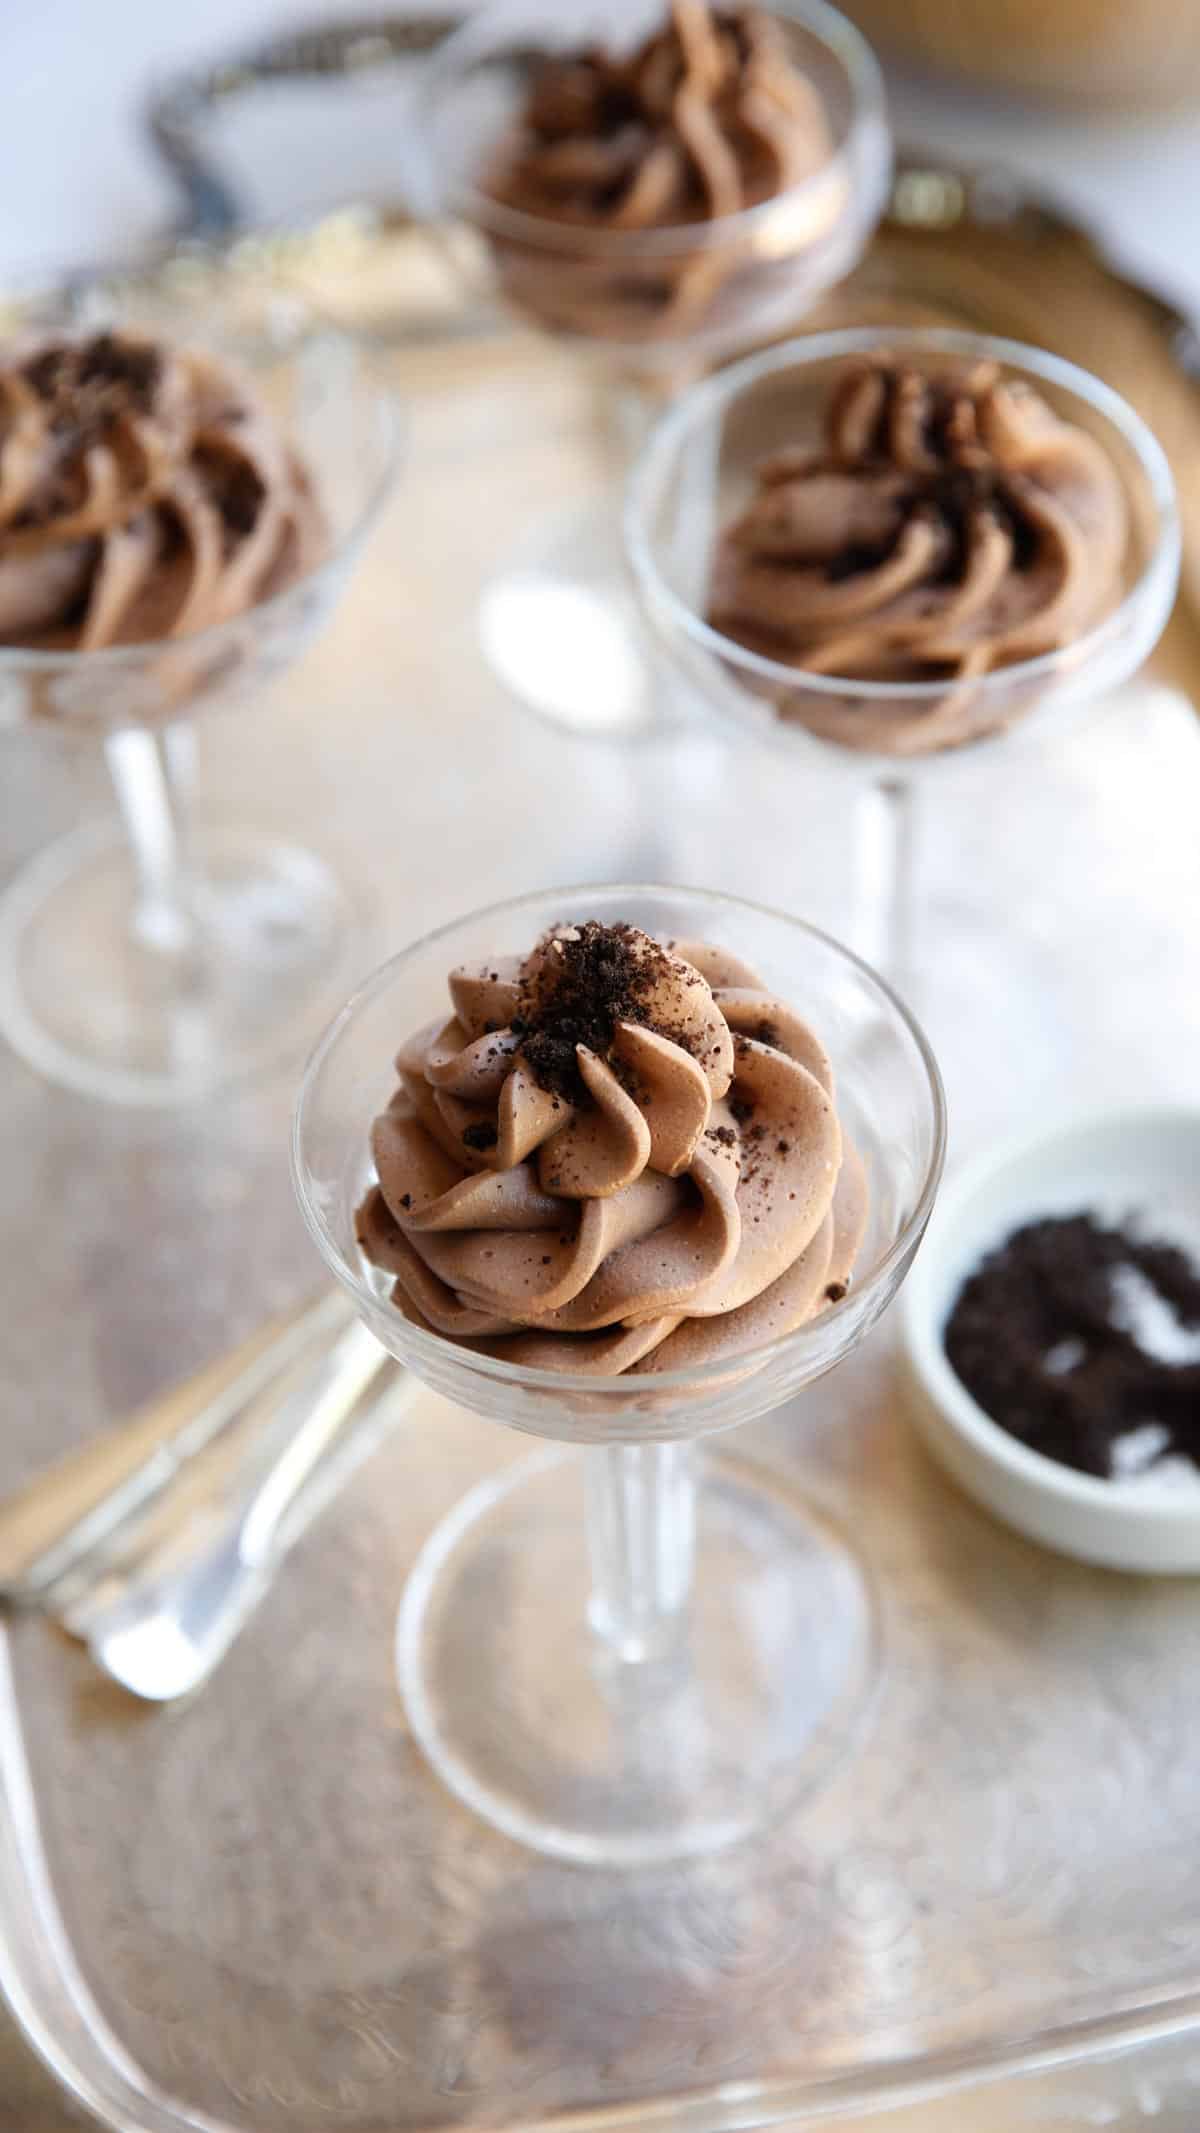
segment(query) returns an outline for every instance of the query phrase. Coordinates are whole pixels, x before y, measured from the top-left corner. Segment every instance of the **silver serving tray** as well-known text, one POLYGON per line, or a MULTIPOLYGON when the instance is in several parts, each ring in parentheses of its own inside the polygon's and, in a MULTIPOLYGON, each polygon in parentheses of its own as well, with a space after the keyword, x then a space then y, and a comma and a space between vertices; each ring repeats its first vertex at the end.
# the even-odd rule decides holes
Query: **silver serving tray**
MULTIPOLYGON (((903 2133, 1101 2125, 1144 2113, 1187 2133, 1200 2118, 1200 1789, 1195 1774, 1200 1585, 1123 1580, 1056 1561, 996 1527, 934 1476, 895 1408, 886 1328, 853 1366, 735 1445, 841 1501, 880 1573, 888 1646, 886 1690, 870 1742, 823 1801, 758 1843, 693 1867, 613 1877, 553 1866, 494 1836, 445 1797, 406 1735, 390 1672, 391 1627, 406 1568, 438 1516, 480 1475, 523 1453, 519 1441, 427 1398, 290 1560, 275 1592, 211 1687, 190 1707, 150 1715, 99 1682, 81 1653, 36 1620, 0 1634, 0 1980, 21 2026, 63 2084, 111 2125, 153 2133, 433 2133, 442 2127, 716 2133, 763 2125, 865 2122, 888 2106, 903 2133)), ((489 565, 525 522, 615 482, 591 381, 554 349, 500 327, 469 335, 448 289, 440 335, 423 238, 367 213, 272 238, 266 252, 337 306, 378 325, 414 431, 408 478, 324 643, 259 703, 209 721, 204 787, 211 806, 314 832, 376 900, 362 963, 464 907, 527 888, 642 869, 786 903, 837 929, 847 917, 849 803, 838 782, 795 781, 770 753, 690 731, 628 753, 558 737, 518 715, 482 664, 471 619, 489 565)), ((1200 733, 1186 697, 1147 686, 1052 754, 997 751, 945 774, 925 823, 922 892, 931 927, 919 1005, 947 1071, 957 1156, 1047 1104, 1197 1096, 1200 733)), ((0 1489, 9 1487, 305 1292, 314 1272, 285 1178, 288 1077, 177 1119, 102 1112, 41 1085, 5 1054, 0 1083, 8 1140, 0 1230, 7 1268, 0 1489)), ((1067 239, 972 224, 969 186, 902 211, 843 305, 937 307, 1008 329, 1067 239)), ((31 734, 10 738, 0 857, 14 867, 72 814, 94 771, 31 734)), ((1096 261, 1077 286, 1159 364, 1155 387, 1172 422, 1195 422, 1194 393, 1162 325, 1096 261)), ((57 2133, 55 2105, 0 2034, 0 2122, 57 2133)), ((162 272, 235 274, 262 262, 261 238, 171 259, 162 272)))

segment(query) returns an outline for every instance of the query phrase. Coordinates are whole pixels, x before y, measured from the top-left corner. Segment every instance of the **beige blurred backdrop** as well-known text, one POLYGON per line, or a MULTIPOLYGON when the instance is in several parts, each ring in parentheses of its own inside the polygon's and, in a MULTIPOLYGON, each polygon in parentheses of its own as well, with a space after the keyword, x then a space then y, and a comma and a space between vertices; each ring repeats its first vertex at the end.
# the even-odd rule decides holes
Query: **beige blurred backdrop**
POLYGON ((1118 109, 1162 103, 1173 106, 1195 102, 1200 94, 1200 9, 1193 0, 844 0, 845 8, 869 34, 900 55, 972 81, 998 85, 1057 101, 1076 101, 1118 109))

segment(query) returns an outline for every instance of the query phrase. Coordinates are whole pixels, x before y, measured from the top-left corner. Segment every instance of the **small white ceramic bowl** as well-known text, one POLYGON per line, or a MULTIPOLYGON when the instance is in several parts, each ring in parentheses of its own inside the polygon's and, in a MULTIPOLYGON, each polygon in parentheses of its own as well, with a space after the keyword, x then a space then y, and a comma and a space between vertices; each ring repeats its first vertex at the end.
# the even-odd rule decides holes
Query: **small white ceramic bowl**
POLYGON ((1200 1110, 1165 1108, 1095 1116, 1003 1145, 966 1165, 946 1185, 922 1249, 902 1294, 900 1366, 908 1411, 930 1450, 951 1477, 991 1513, 1042 1545, 1098 1566, 1154 1574, 1200 1572, 1200 1482, 1156 1480, 1152 1472, 1116 1483, 1087 1476, 1029 1449, 989 1418, 956 1377, 943 1351, 942 1332, 963 1281, 985 1255, 1025 1221, 1088 1210, 1114 1222, 1138 1213, 1153 1228, 1157 1216, 1167 1229, 1182 1221, 1200 1233, 1200 1110))

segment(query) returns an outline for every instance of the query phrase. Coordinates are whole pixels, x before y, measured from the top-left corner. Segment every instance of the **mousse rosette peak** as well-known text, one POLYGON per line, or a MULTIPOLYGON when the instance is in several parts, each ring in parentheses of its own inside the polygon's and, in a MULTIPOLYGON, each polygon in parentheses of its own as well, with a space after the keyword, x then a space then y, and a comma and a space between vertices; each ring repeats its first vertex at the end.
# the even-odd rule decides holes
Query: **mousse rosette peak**
POLYGON ((982 729, 972 711, 978 685, 990 673, 1070 646, 1120 602, 1129 506, 1117 470, 1096 437, 1059 414, 1033 386, 989 360, 948 366, 937 375, 887 353, 848 364, 829 395, 820 442, 775 453, 758 466, 753 492, 718 542, 709 593, 708 618, 722 634, 767 658, 811 674, 877 683, 943 682, 947 687, 930 702, 826 700, 816 692, 781 698, 783 710, 848 746, 912 755, 954 744, 982 729))
POLYGON ((41 650, 84 651, 181 638, 245 612, 311 569, 327 548, 326 528, 306 474, 247 378, 214 355, 123 332, 102 332, 78 340, 59 335, 17 347, 0 356, 0 643, 41 650))
POLYGON ((568 57, 547 59, 534 81, 520 128, 491 175, 494 198, 523 212, 571 223, 622 230, 670 227, 734 214, 809 176, 832 152, 827 122, 814 86, 792 65, 777 24, 758 7, 712 8, 703 0, 672 0, 665 25, 626 56, 591 45, 568 57))
MULTIPOLYGON (((714 8, 705 0, 671 0, 663 25, 628 53, 593 44, 545 59, 533 75, 526 102, 484 176, 483 193, 496 208, 559 233, 547 251, 502 228, 496 237, 509 296, 550 325, 577 333, 638 338, 674 332, 702 317, 725 282, 754 260, 754 233, 735 233, 713 245, 703 230, 787 195, 833 163, 834 146, 829 118, 817 88, 793 62, 779 24, 767 11, 751 6, 714 8), (633 239, 664 233, 676 240, 642 258, 588 258, 588 240, 633 239), (570 251, 572 232, 579 235, 580 253, 570 251)), ((798 250, 844 207, 843 187, 836 187, 793 245, 798 250)), ((787 248, 780 225, 768 247, 775 260, 787 248)))
POLYGON ((448 979, 452 1016, 417 1033, 398 1053, 399 1088, 371 1132, 377 1182, 358 1211, 358 1238, 367 1259, 394 1279, 393 1301, 416 1324, 523 1366, 593 1373, 672 1368, 742 1350, 798 1326, 848 1281, 866 1217, 865 1178, 837 1120, 830 1063, 813 1032, 742 965, 704 944, 663 943, 632 926, 590 922, 551 929, 527 956, 454 971, 448 979))

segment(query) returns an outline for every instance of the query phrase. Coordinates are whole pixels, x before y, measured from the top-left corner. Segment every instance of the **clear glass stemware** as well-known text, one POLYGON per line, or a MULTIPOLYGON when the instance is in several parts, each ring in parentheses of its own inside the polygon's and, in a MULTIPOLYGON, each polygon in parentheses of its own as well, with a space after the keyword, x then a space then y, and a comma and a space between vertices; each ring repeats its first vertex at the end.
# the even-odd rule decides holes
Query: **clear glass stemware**
POLYGON ((0 722, 46 743, 57 734, 90 739, 103 752, 118 801, 119 823, 82 826, 38 855, 0 897, 0 1030, 37 1069, 88 1094, 120 1102, 164 1105, 203 1095, 302 1046, 344 987, 356 925, 353 903, 325 861, 303 848, 247 828, 192 821, 195 715, 247 697, 291 666, 326 622, 395 476, 399 446, 398 414, 362 347, 282 286, 249 277, 236 283, 195 263, 192 274, 172 284, 75 291, 58 302, 32 305, 22 325, 30 333, 82 334, 115 327, 209 350, 247 372, 311 474, 328 527, 328 550, 315 568, 245 613, 176 639, 80 652, 0 647, 0 722))
POLYGON ((1142 419, 1109 387, 1069 362, 1021 344, 966 331, 871 326, 798 338, 723 371, 683 396, 652 433, 628 484, 625 514, 626 548, 644 614, 678 671, 691 682, 701 703, 724 722, 787 753, 799 773, 839 770, 851 778, 855 799, 857 939, 863 951, 899 985, 909 981, 920 956, 919 923, 913 908, 915 814, 921 792, 985 742, 1040 743, 1065 731, 1133 674, 1151 652, 1169 616, 1179 578, 1180 536, 1172 477, 1163 452, 1142 419), (705 617, 715 541, 746 502, 757 465, 777 451, 817 444, 832 388, 848 358, 901 353, 906 364, 935 375, 949 361, 996 361, 1006 376, 1027 382, 1065 419, 1083 428, 1103 446, 1123 482, 1129 522, 1123 593, 1116 607, 1087 633, 1059 650, 990 671, 970 687, 966 744, 923 753, 881 753, 868 739, 889 719, 934 718, 949 689, 945 681, 854 680, 809 672, 759 654, 719 632, 705 617))
MULTIPOLYGON (((677 227, 592 229, 514 210, 490 198, 483 177, 524 105, 538 65, 593 44, 621 51, 634 49, 665 20, 665 0, 493 0, 438 49, 422 85, 418 199, 433 218, 454 224, 448 239, 460 271, 589 365, 600 381, 614 456, 627 460, 673 392, 708 365, 789 328, 857 262, 883 209, 892 163, 879 66, 858 31, 823 0, 769 0, 787 51, 821 96, 834 144, 830 158, 810 178, 738 213, 677 227)), ((624 582, 618 503, 607 492, 519 533, 501 571, 484 589, 480 626, 486 654, 505 686, 526 706, 575 732, 611 738, 659 727, 663 716, 624 582)))
POLYGON ((698 1454, 698 1440, 768 1413, 848 1356, 879 1317, 905 1276, 934 1202, 946 1128, 940 1077, 924 1037, 894 994, 854 955, 800 921, 711 893, 652 887, 604 887, 529 896, 450 925, 393 959, 363 985, 317 1047, 295 1113, 292 1165, 302 1211, 322 1255, 376 1336, 434 1390, 465 1407, 559 1447, 477 1486, 433 1535, 406 1584, 397 1633, 398 1679, 413 1730, 445 1783, 487 1820, 542 1852, 598 1864, 631 1864, 708 1851, 783 1813, 828 1778, 849 1750, 878 1678, 878 1625, 870 1575, 837 1513, 805 1496, 802 1481, 747 1460, 698 1454), (526 950, 552 922, 627 919, 663 937, 705 939, 734 952, 814 1023, 835 1064, 839 1117, 866 1164, 872 1200, 868 1229, 849 1292, 801 1329, 756 1350, 690 1371, 604 1379, 517 1368, 413 1327, 390 1301, 388 1280, 359 1256, 353 1214, 371 1180, 370 1122, 391 1095, 391 1060, 405 1036, 443 1009, 450 969, 526 950))

